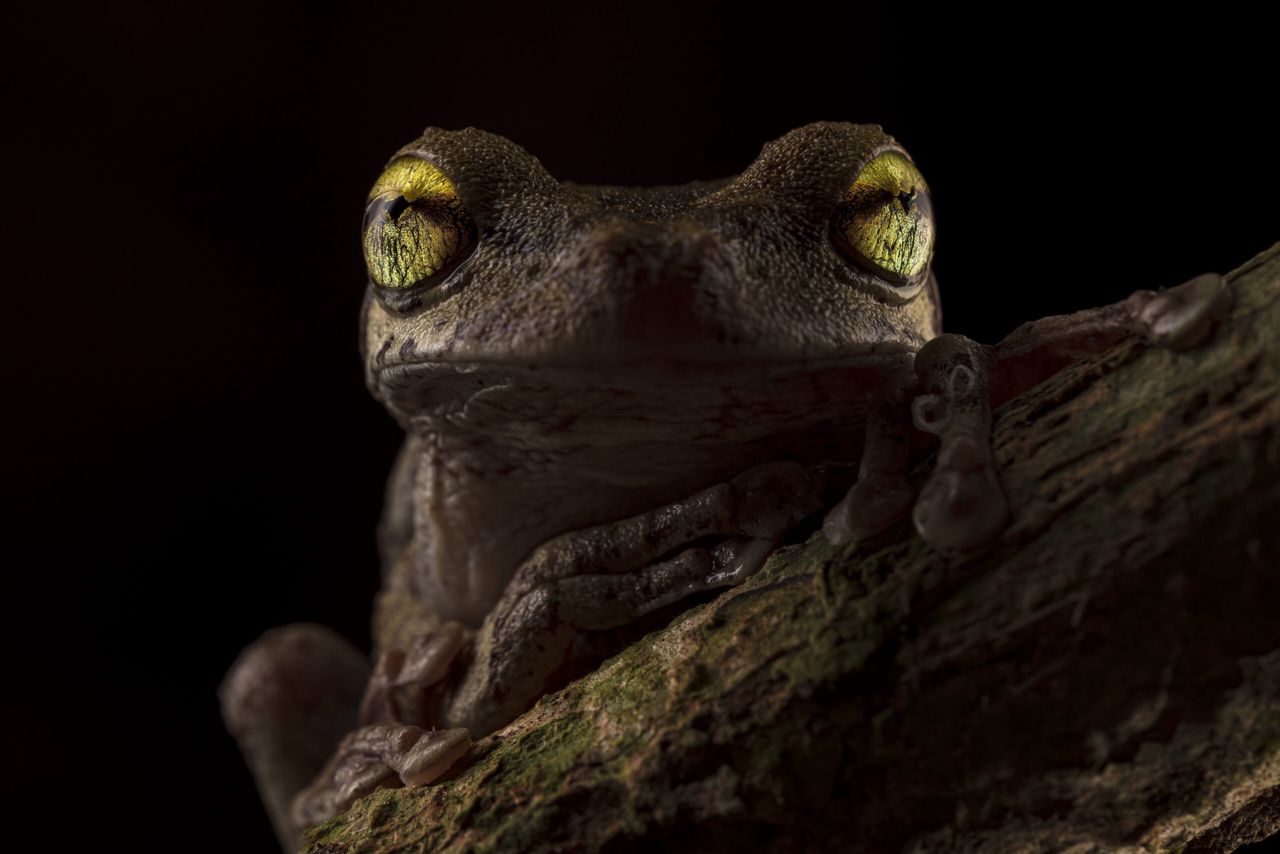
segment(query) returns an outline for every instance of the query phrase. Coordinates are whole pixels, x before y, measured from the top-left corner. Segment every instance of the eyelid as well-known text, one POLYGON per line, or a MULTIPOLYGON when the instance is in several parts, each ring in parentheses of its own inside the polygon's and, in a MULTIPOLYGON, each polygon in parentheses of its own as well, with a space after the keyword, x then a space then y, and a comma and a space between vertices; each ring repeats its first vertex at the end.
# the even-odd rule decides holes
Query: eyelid
POLYGON ((843 197, 858 184, 879 179, 889 179, 909 176, 922 191, 929 192, 929 186, 923 174, 910 156, 898 147, 887 147, 877 151, 861 165, 848 183, 841 191, 843 197))
POLYGON ((391 161, 370 190, 366 202, 371 203, 380 197, 392 194, 402 195, 410 202, 433 196, 445 198, 459 198, 456 186, 443 170, 426 158, 409 155, 403 155, 391 161))

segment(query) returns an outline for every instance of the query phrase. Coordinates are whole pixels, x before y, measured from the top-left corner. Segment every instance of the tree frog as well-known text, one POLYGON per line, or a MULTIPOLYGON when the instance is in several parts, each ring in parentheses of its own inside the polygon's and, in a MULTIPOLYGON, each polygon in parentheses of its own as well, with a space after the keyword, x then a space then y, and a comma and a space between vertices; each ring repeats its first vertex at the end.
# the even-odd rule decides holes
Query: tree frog
POLYGON ((755 573, 789 533, 814 518, 834 544, 863 539, 910 515, 920 536, 944 553, 971 550, 997 537, 1009 518, 988 443, 992 407, 1074 359, 1131 333, 1172 348, 1193 346, 1230 301, 1221 277, 1210 274, 1161 293, 1139 292, 1120 304, 1026 324, 993 347, 941 332, 938 285, 931 266, 936 232, 928 185, 906 150, 877 126, 819 121, 777 138, 738 177, 653 188, 585 186, 553 179, 534 157, 506 139, 474 129, 428 131, 394 156, 369 193, 361 237, 369 277, 360 337, 368 386, 407 433, 390 481, 380 535, 384 585, 375 609, 375 666, 330 631, 307 624, 272 631, 244 652, 222 684, 223 715, 245 753, 284 845, 294 845, 301 826, 328 818, 376 787, 424 784, 445 771, 479 737, 503 727, 542 695, 615 648, 627 631, 704 591, 736 584, 755 573), (937 466, 918 496, 907 477, 913 446, 925 433, 938 436, 937 466))

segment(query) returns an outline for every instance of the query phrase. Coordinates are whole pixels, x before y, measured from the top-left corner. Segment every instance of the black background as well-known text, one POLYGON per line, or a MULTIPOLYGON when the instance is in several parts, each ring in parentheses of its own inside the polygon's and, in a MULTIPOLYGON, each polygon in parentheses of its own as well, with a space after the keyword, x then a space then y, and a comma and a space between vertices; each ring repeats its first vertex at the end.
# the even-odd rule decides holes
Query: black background
POLYGON ((270 626, 306 619, 331 624, 365 649, 377 568, 372 533, 399 432, 363 388, 355 334, 364 278, 357 237, 364 195, 389 155, 427 126, 478 126, 518 141, 560 178, 618 184, 672 183, 738 173, 769 139, 819 118, 880 123, 909 148, 931 185, 941 229, 936 256, 948 329, 993 341, 1022 320, 1120 299, 1134 288, 1173 285, 1205 270, 1229 270, 1278 239, 1274 48, 1262 24, 1217 3, 1172 16, 1122 21, 1115 10, 954 11, 943 20, 921 5, 816 6, 685 3, 636 7, 385 3, 323 15, 318 7, 26 7, 10 20, 5 57, 8 197, 6 528, 7 679, 5 763, 49 838, 124 846, 270 850, 270 831, 234 745, 221 731, 214 689, 241 646, 270 626))

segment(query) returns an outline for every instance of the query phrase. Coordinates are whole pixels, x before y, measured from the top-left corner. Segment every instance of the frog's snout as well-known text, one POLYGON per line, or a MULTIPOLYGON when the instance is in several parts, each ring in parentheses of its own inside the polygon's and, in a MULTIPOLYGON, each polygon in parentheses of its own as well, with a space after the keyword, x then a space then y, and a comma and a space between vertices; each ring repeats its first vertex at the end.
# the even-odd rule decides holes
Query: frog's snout
POLYGON ((602 337, 597 343, 610 343, 630 354, 699 355, 689 350, 705 353, 705 345, 724 345, 729 337, 724 326, 725 296, 733 281, 732 267, 719 236, 701 223, 686 221, 657 223, 624 221, 603 223, 582 234, 572 252, 562 256, 575 289, 589 295, 587 303, 603 312, 605 322, 593 330, 602 337))

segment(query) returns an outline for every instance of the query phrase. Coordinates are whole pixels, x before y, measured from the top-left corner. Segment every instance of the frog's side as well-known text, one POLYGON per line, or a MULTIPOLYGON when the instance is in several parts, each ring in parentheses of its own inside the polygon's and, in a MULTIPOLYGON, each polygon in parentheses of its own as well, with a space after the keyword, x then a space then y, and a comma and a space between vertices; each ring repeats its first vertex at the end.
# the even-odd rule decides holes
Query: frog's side
POLYGON ((226 720, 240 740, 284 842, 377 786, 429 781, 484 734, 511 720, 569 672, 574 661, 608 651, 612 633, 690 594, 742 581, 803 518, 831 506, 823 530, 837 543, 877 532, 909 512, 914 499, 907 474, 911 405, 919 428, 941 436, 938 468, 916 504, 916 527, 940 549, 965 549, 992 539, 1007 517, 986 443, 991 402, 1024 389, 1080 350, 1095 350, 1128 331, 1186 347, 1202 335, 1227 297, 1216 276, 1157 295, 1142 292, 1123 304, 1024 326, 995 348, 941 335, 937 292, 930 266, 932 218, 923 181, 906 183, 873 204, 896 205, 886 240, 910 243, 884 269, 850 249, 850 189, 905 152, 876 126, 813 123, 769 144, 739 178, 652 189, 585 187, 552 180, 533 157, 503 138, 473 130, 429 131, 397 156, 427 160, 452 186, 419 202, 418 194, 381 181, 371 203, 372 221, 396 223, 409 202, 429 205, 445 198, 447 250, 431 275, 407 288, 394 278, 414 259, 373 257, 362 335, 369 387, 406 429, 380 533, 385 572, 374 627, 379 662, 369 677, 350 648, 319 627, 287 627, 265 636, 240 659, 222 688, 226 720), (826 463, 860 464, 852 490, 826 463))

